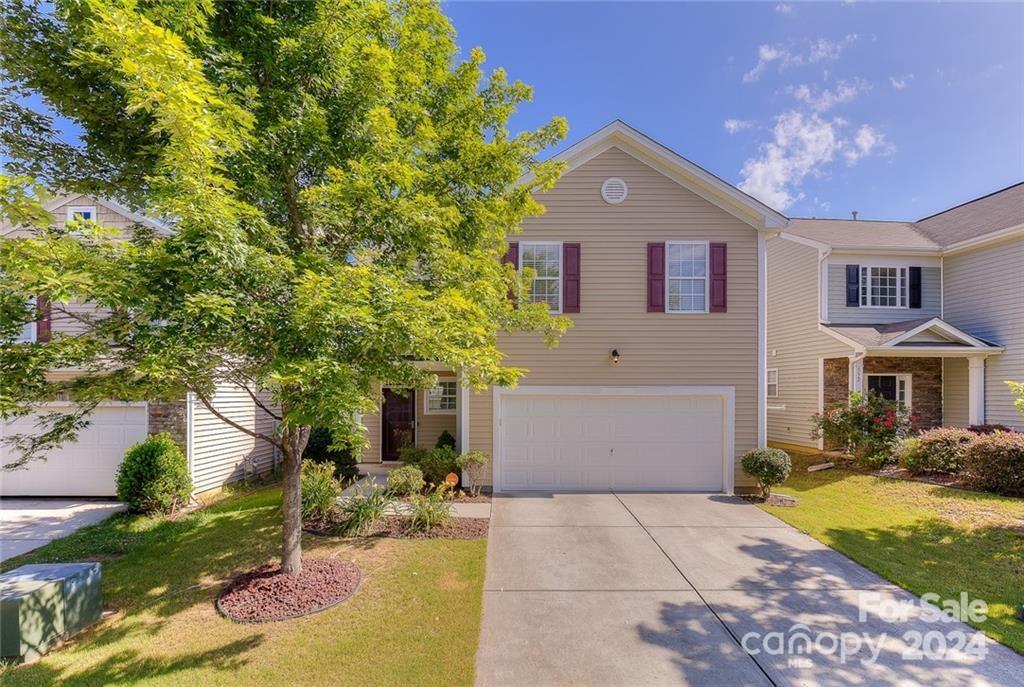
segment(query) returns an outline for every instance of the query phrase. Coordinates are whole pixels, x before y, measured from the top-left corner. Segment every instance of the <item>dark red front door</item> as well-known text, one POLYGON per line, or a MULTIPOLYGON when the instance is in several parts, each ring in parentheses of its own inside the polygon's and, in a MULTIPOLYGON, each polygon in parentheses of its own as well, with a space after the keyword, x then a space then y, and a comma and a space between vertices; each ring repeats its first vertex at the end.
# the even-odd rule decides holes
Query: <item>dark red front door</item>
POLYGON ((406 390, 404 396, 386 388, 383 393, 382 460, 391 461, 399 460, 399 449, 414 444, 415 408, 415 390, 406 390))

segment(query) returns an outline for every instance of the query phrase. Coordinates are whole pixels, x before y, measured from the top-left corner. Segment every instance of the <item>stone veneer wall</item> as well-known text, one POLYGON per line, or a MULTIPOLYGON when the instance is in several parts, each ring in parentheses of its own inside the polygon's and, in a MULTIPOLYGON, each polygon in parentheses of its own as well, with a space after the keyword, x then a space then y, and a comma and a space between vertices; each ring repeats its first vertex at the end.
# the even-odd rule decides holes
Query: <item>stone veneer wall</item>
POLYGON ((824 360, 823 379, 824 384, 823 395, 824 408, 829 409, 846 404, 849 394, 849 360, 846 356, 841 358, 830 358, 824 360))
POLYGON ((152 401, 148 403, 148 434, 152 435, 167 431, 183 451, 187 451, 187 402, 183 400, 168 402, 156 402, 152 401))
POLYGON ((911 374, 911 401, 913 413, 918 416, 918 423, 923 429, 942 425, 942 358, 908 357, 904 358, 886 357, 867 357, 864 363, 864 374, 878 373, 911 374))

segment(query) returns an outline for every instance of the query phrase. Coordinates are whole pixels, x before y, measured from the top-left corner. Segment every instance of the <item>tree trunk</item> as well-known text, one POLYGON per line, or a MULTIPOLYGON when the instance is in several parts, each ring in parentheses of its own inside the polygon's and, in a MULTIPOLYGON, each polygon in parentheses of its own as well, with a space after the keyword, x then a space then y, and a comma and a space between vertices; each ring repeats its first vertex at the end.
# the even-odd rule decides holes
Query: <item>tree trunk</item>
POLYGON ((308 427, 284 430, 280 436, 282 442, 283 464, 283 487, 282 572, 291 575, 298 575, 302 572, 301 545, 302 521, 301 510, 301 467, 302 457, 310 432, 308 427))

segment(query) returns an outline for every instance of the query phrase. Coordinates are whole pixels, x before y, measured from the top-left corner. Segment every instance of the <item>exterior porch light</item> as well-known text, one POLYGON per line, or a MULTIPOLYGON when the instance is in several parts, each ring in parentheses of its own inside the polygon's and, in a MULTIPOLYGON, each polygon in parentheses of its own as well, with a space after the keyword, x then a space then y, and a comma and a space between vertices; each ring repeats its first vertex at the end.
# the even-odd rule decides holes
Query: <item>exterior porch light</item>
POLYGON ((610 356, 612 364, 618 364, 620 361, 620 352, 616 349, 612 349, 610 356))

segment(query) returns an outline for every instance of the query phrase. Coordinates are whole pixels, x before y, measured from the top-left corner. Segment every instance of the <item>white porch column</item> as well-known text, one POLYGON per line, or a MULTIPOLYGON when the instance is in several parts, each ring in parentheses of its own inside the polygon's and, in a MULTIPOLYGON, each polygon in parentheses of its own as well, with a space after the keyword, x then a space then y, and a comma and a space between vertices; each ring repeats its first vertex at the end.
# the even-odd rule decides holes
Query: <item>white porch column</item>
POLYGON ((469 448, 469 405, 470 401, 469 388, 465 386, 462 371, 460 370, 457 376, 456 423, 456 450, 460 453, 468 452, 469 448))
POLYGON ((863 392, 864 388, 864 357, 859 358, 851 358, 849 370, 849 387, 851 392, 856 391, 863 392))
POLYGON ((985 420, 985 357, 968 357, 969 371, 969 390, 968 394, 969 406, 969 424, 984 424, 985 420))

